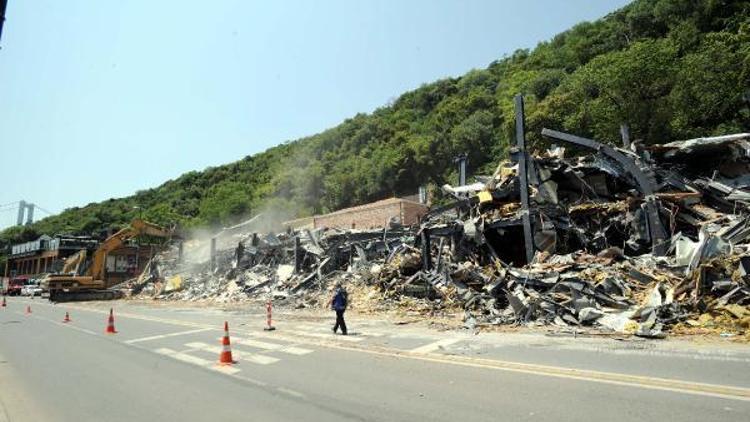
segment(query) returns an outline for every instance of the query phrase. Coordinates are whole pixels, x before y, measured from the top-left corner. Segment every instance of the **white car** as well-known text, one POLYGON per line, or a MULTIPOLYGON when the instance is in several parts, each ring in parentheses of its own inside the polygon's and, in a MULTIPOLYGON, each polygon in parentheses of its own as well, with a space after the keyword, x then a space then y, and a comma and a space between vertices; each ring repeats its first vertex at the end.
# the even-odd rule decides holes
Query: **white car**
POLYGON ((35 279, 31 279, 28 283, 22 287, 21 291, 21 295, 26 296, 41 296, 43 290, 40 284, 40 280, 35 279))

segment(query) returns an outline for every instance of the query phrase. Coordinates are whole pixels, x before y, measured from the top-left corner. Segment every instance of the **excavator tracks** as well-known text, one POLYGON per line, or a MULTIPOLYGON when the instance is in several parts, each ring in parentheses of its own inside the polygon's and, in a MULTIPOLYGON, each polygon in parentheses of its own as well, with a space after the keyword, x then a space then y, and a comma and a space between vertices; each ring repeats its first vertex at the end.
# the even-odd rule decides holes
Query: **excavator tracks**
POLYGON ((81 301, 98 301, 119 299, 125 296, 121 290, 87 290, 85 291, 69 291, 71 292, 60 291, 50 292, 49 301, 57 303, 81 301))

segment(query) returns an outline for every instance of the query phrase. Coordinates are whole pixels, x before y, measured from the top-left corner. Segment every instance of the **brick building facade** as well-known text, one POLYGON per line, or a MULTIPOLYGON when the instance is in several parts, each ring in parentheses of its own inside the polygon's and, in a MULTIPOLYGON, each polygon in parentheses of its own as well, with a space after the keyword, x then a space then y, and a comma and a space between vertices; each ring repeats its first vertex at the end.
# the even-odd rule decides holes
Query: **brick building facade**
POLYGON ((428 206, 411 200, 402 198, 391 198, 340 210, 327 214, 308 217, 289 221, 283 224, 294 229, 309 228, 319 228, 366 229, 386 227, 392 221, 407 226, 417 224, 428 211, 428 206))

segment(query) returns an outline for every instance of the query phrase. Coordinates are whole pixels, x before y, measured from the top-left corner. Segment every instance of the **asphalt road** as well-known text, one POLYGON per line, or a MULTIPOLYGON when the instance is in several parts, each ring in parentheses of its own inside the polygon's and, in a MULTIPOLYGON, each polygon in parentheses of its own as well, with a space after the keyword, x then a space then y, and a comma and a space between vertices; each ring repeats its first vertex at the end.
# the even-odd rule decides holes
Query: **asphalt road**
POLYGON ((744 353, 713 359, 676 351, 653 354, 622 354, 570 348, 580 342, 545 348, 545 352, 522 354, 515 347, 494 348, 496 353, 465 353, 469 338, 448 334, 443 338, 350 322, 352 337, 332 336, 326 323, 315 321, 276 322, 277 331, 262 331, 263 313, 234 313, 208 309, 145 308, 114 301, 117 335, 104 334, 109 304, 53 305, 41 300, 10 298, 7 308, 0 308, 0 421, 190 421, 305 420, 460 421, 575 420, 750 421, 750 367, 744 353), (227 368, 216 366, 224 319, 229 321, 235 365, 227 368), (70 312, 72 323, 61 323, 66 311, 70 312), (31 306, 32 314, 24 313, 27 305, 31 306))

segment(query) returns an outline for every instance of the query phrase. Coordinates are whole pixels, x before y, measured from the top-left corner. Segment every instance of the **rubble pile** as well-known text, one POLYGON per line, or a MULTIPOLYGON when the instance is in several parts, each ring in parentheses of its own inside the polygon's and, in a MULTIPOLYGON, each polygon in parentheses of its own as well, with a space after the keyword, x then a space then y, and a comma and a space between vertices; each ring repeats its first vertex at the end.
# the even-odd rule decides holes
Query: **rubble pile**
POLYGON ((145 278, 162 281, 178 275, 182 277, 181 288, 167 291, 153 287, 141 293, 169 299, 190 300, 213 298, 223 302, 253 297, 271 297, 300 306, 318 306, 330 283, 341 280, 348 286, 370 286, 358 296, 373 310, 405 305, 429 316, 447 310, 463 310, 466 326, 525 324, 587 327, 654 338, 663 337, 665 332, 715 331, 729 335, 750 334, 750 223, 747 218, 750 204, 750 134, 703 138, 646 147, 626 140, 622 149, 560 132, 544 129, 541 134, 555 143, 531 155, 522 140, 491 176, 477 178, 476 184, 442 187, 452 201, 429 211, 417 228, 390 227, 378 230, 302 230, 273 235, 243 234, 231 238, 236 247, 217 253, 214 261, 189 268, 174 262, 174 249, 156 258, 160 272, 145 278))
MULTIPOLYGON (((328 299, 323 297, 336 280, 351 286, 355 284, 372 285, 379 272, 376 262, 383 262, 388 253, 397 247, 414 241, 412 230, 396 227, 388 230, 308 230, 275 234, 242 233, 227 235, 221 243, 236 246, 217 250, 212 261, 206 253, 198 259, 181 258, 181 247, 176 246, 156 256, 150 263, 139 279, 131 283, 132 293, 141 297, 153 297, 170 300, 234 302, 250 298, 271 299, 282 302, 291 297, 296 307, 316 306, 328 299), (180 283, 169 282, 179 277, 180 283)), ((190 248, 205 249, 205 241, 197 241, 192 245, 187 241, 185 255, 191 256, 190 248)))

